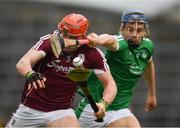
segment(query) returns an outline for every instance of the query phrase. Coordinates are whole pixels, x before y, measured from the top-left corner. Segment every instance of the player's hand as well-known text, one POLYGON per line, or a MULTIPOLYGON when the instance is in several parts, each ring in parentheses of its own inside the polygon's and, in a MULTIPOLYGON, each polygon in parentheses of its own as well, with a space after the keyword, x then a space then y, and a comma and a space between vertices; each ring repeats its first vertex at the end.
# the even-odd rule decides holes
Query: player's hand
POLYGON ((145 108, 145 111, 151 111, 157 106, 157 102, 156 97, 155 95, 148 95, 145 106, 144 110, 145 108))
POLYGON ((64 38, 64 45, 65 47, 69 47, 74 46, 79 47, 85 44, 89 44, 89 40, 85 38, 86 39, 72 39, 64 38))
POLYGON ((97 44, 98 40, 97 38, 99 36, 95 33, 91 33, 87 35, 87 39, 89 40, 89 46, 94 47, 95 47, 99 44, 97 44))
POLYGON ((45 84, 46 78, 40 73, 36 73, 38 72, 30 71, 32 72, 28 72, 26 75, 26 82, 28 85, 28 90, 30 90, 33 86, 34 89, 38 89, 38 87, 41 88, 45 88, 45 84))
POLYGON ((105 115, 105 111, 106 113, 105 108, 105 107, 103 103, 96 103, 96 104, 98 108, 98 112, 97 112, 93 114, 97 117, 96 118, 100 119, 98 118, 103 118, 105 115))

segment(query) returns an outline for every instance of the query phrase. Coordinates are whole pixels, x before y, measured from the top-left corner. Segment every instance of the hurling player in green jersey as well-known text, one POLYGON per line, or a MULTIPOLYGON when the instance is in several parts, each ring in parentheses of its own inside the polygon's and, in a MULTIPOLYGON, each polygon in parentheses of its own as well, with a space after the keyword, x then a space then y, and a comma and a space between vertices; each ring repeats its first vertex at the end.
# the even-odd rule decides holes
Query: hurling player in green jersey
POLYGON ((89 34, 88 38, 93 46, 101 45, 107 48, 106 53, 106 58, 110 68, 113 77, 116 83, 118 91, 115 99, 112 104, 108 105, 102 98, 103 92, 103 87, 101 86, 101 82, 97 80, 96 75, 92 74, 87 82, 91 93, 96 101, 103 100, 104 102, 104 106, 106 110, 106 114, 102 123, 97 122, 93 121, 96 119, 88 102, 86 98, 83 98, 79 105, 78 105, 76 109, 76 113, 79 118, 80 124, 83 127, 129 127, 140 127, 139 121, 137 119, 133 114, 129 108, 132 100, 133 93, 136 87, 137 82, 142 75, 145 79, 148 86, 147 98, 145 106, 145 111, 150 111, 154 109, 157 105, 156 97, 155 76, 155 68, 152 57, 154 46, 152 41, 146 37, 150 36, 149 35, 148 22, 146 17, 142 11, 136 9, 132 9, 124 12, 122 16, 120 30, 120 34, 116 35, 103 34, 99 35, 95 34, 96 33, 89 34))

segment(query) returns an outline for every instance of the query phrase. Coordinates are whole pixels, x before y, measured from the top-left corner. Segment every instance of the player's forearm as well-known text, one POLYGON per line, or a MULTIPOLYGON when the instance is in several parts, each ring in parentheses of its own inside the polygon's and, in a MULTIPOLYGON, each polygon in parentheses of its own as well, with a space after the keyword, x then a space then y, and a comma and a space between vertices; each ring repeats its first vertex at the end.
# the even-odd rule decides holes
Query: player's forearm
POLYGON ((117 42, 117 41, 114 36, 107 34, 102 34, 98 36, 97 34, 90 34, 86 37, 89 39, 90 43, 90 45, 95 46, 99 46, 97 45, 102 46, 103 46, 112 51, 113 51, 117 50, 119 46, 117 42))
POLYGON ((148 63, 147 68, 145 74, 145 78, 148 85, 148 94, 151 95, 156 95, 156 90, 155 75, 155 67, 153 61, 152 61, 148 63))
POLYGON ((108 104, 108 105, 112 103, 117 93, 117 88, 115 82, 111 81, 113 82, 110 82, 106 87, 105 85, 102 99, 104 99, 108 104))
POLYGON ((18 73, 25 77, 26 74, 30 71, 32 71, 31 65, 30 62, 29 62, 23 58, 16 64, 16 68, 18 72, 18 73))
POLYGON ((112 51, 113 51, 117 50, 118 44, 116 40, 112 35, 107 34, 103 34, 99 36, 98 39, 100 43, 100 45, 101 45, 112 51))
POLYGON ((42 58, 43 58, 43 56, 42 52, 37 51, 33 49, 30 49, 19 61, 16 65, 16 68, 19 73, 23 76, 27 75, 25 74, 27 73, 31 71, 32 71, 32 67, 42 58))
POLYGON ((98 79, 102 82, 102 85, 104 88, 102 99, 103 99, 108 103, 106 104, 111 104, 115 97, 117 93, 117 88, 114 80, 109 70, 107 70, 107 71, 98 75, 97 74, 98 79))

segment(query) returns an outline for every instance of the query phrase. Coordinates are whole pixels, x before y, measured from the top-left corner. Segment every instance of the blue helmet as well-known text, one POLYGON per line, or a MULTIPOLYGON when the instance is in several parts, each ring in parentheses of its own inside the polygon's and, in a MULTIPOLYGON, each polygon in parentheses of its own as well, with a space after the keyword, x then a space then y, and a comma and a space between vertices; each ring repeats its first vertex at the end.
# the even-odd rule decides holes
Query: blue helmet
POLYGON ((121 22, 124 23, 133 22, 131 21, 137 20, 138 22, 142 22, 146 24, 148 23, 148 22, 147 18, 141 10, 135 9, 130 9, 126 11, 122 14, 121 22))
POLYGON ((147 18, 141 10, 135 9, 131 9, 127 10, 122 14, 121 23, 122 21, 120 29, 120 33, 124 33, 122 31, 123 28, 126 24, 127 23, 136 21, 144 23, 145 27, 145 31, 146 31, 145 37, 148 37, 150 34, 148 25, 148 21, 147 18))

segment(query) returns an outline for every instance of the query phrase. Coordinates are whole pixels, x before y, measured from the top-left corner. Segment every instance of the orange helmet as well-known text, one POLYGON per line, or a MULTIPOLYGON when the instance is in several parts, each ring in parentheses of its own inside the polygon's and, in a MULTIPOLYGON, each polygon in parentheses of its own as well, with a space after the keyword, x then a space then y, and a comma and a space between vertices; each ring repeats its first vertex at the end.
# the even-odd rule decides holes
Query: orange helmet
POLYGON ((87 18, 80 14, 76 14, 72 13, 74 14, 70 14, 64 17, 60 23, 58 24, 58 28, 59 28, 64 37, 69 38, 81 38, 85 36, 87 32, 89 25, 89 20, 88 22, 87 18))

